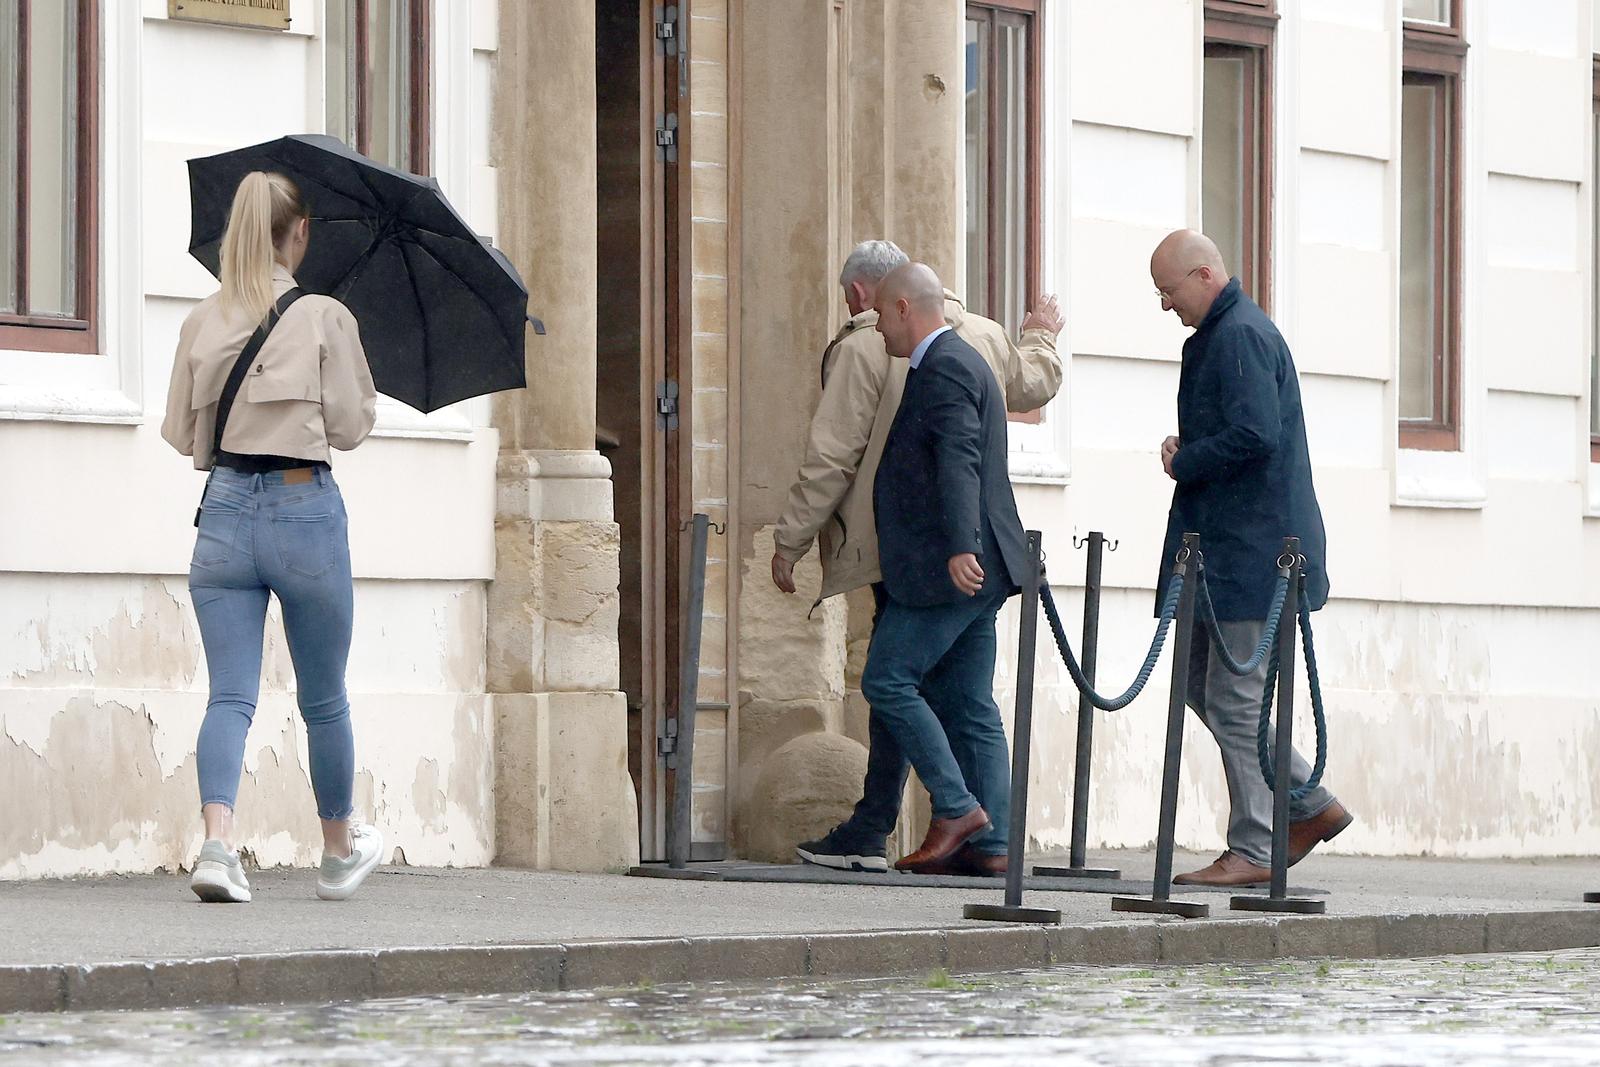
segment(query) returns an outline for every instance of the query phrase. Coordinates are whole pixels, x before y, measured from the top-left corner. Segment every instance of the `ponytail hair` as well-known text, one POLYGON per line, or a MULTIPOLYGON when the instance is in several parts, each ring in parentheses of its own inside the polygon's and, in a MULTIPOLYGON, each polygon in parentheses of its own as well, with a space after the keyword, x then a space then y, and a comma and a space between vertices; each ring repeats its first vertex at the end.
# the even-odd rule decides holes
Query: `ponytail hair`
POLYGON ((277 249, 287 236, 292 226, 309 215, 298 187, 288 176, 275 172, 255 171, 246 175, 237 188, 220 251, 221 275, 221 303, 225 311, 245 316, 252 322, 262 319, 273 304, 271 278, 277 249))

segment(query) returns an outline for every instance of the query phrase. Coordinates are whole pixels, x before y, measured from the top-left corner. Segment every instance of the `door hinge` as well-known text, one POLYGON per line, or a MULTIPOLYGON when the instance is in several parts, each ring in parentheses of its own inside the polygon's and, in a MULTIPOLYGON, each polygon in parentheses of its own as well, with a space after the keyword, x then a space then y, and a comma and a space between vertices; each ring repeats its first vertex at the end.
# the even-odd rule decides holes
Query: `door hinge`
POLYGON ((665 758, 669 767, 675 767, 676 763, 675 757, 677 750, 677 719, 667 719, 664 728, 664 733, 657 738, 657 747, 658 757, 665 758))
POLYGON ((678 44, 677 25, 679 17, 679 8, 674 4, 663 9, 657 9, 657 19, 655 25, 655 37, 661 44, 665 55, 674 56, 678 54, 678 44))
POLYGON ((658 383, 656 394, 656 403, 659 429, 677 429, 679 422, 679 386, 677 382, 669 380, 658 383))
POLYGON ((679 123, 676 113, 657 117, 654 134, 656 147, 663 152, 666 162, 676 163, 678 154, 678 140, 677 135, 679 123))

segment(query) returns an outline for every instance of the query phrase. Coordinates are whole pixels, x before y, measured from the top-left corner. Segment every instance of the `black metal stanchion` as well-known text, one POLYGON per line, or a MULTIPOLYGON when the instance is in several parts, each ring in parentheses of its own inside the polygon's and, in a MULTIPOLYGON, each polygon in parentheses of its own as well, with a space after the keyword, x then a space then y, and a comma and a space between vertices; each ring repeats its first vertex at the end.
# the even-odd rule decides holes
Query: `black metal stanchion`
POLYGON ((671 815, 667 837, 669 867, 681 870, 687 867, 692 851, 693 765, 704 591, 709 521, 707 514, 697 513, 693 516, 683 637, 683 652, 680 664, 680 698, 675 749, 667 758, 675 771, 671 815))
POLYGON ((1008 858, 1003 905, 969 904, 962 909, 964 918, 1011 922, 1053 924, 1061 922, 1060 910, 1021 907, 1031 746, 1031 727, 1040 584, 1042 580, 1042 534, 1036 530, 1029 530, 1027 536, 1029 574, 1023 575, 1017 679, 1013 728, 1013 764, 1011 777, 1008 858))
POLYGON ((1287 893, 1288 844, 1290 816, 1293 708, 1299 595, 1303 564, 1297 537, 1286 537, 1280 564, 1289 563, 1289 580, 1278 633, 1278 701, 1273 792, 1274 800, 1270 887, 1268 896, 1236 895, 1231 898, 1230 910, 1316 914, 1326 912, 1325 902, 1319 899, 1289 897, 1287 893))
MULTIPOLYGON (((1120 879, 1121 871, 1117 869, 1087 867, 1086 862, 1086 843, 1095 709, 1089 699, 1087 686, 1079 686, 1071 839, 1068 866, 1035 866, 1033 873, 1040 876, 1120 879)), ((1086 681, 1092 686, 1095 679, 1102 578, 1103 553, 1106 549, 1106 539, 1101 531, 1091 531, 1085 540, 1088 551, 1086 567, 1082 656, 1081 666, 1086 681)), ((1115 551, 1116 544, 1112 543, 1109 550, 1115 551)))
POLYGON ((1112 911, 1178 915, 1187 918, 1202 918, 1209 915, 1209 904, 1170 899, 1177 802, 1190 654, 1194 626, 1196 595, 1198 587, 1198 533, 1185 533, 1174 567, 1174 574, 1183 576, 1183 584, 1176 612, 1173 666, 1168 715, 1154 883, 1151 898, 1118 896, 1112 898, 1112 911))

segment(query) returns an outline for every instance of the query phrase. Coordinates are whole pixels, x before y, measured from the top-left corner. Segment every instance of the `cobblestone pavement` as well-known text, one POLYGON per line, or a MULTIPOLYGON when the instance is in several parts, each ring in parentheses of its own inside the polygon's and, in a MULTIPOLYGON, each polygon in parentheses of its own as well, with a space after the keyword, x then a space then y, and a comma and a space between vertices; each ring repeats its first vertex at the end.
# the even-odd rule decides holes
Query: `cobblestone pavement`
POLYGON ((492 1065, 838 1065, 942 1067, 995 1056, 1008 1067, 1098 1065, 1426 1065, 1589 1064, 1600 1062, 1600 949, 1550 955, 1472 956, 1412 961, 1341 961, 1129 968, 1074 967, 956 979, 939 972, 914 980, 829 983, 784 982, 761 988, 712 986, 468 998, 419 998, 309 1007, 9 1016, 0 1020, 0 1064, 134 1065, 227 1062, 236 1067, 297 1064, 492 1065))

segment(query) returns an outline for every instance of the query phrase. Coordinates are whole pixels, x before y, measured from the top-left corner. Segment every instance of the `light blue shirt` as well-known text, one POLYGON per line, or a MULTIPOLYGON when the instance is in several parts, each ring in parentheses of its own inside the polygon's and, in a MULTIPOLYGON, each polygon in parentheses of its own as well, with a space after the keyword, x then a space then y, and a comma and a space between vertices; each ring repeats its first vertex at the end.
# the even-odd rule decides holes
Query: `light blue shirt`
POLYGON ((912 369, 918 369, 928 349, 936 338, 942 334, 951 330, 950 325, 946 324, 937 329, 922 339, 913 351, 910 357, 910 365, 912 369))
POLYGON ((916 344, 915 349, 910 350, 910 370, 917 370, 918 366, 922 366, 922 357, 928 354, 928 348, 941 333, 949 333, 950 325, 944 325, 935 330, 916 344))

